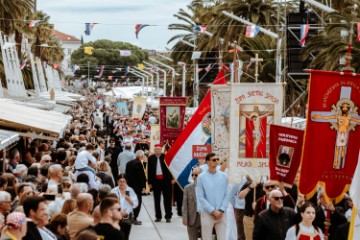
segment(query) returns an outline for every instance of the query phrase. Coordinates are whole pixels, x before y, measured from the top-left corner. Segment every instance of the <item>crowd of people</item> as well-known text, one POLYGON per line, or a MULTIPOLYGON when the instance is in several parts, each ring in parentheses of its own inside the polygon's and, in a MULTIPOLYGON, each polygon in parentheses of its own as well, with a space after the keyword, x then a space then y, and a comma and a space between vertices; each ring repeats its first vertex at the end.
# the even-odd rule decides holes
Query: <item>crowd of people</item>
POLYGON ((142 204, 142 197, 153 193, 155 211, 154 222, 170 223, 173 215, 172 211, 173 199, 176 204, 177 214, 182 217, 183 223, 187 228, 189 240, 205 239, 232 240, 282 240, 303 239, 326 240, 344 240, 349 226, 349 214, 352 204, 348 195, 337 205, 328 202, 321 187, 315 197, 305 200, 304 195, 298 194, 296 182, 291 188, 287 188, 281 183, 265 179, 259 183, 252 180, 250 176, 245 176, 240 184, 228 185, 226 163, 221 165, 216 154, 210 152, 202 162, 192 168, 190 177, 192 181, 183 190, 178 186, 164 160, 167 149, 158 143, 150 153, 150 127, 159 120, 155 112, 147 109, 142 119, 134 119, 129 116, 119 115, 115 104, 110 103, 97 93, 84 93, 87 99, 69 111, 73 118, 64 132, 64 137, 57 141, 23 138, 12 148, 3 164, 2 174, 0 178, 0 218, 1 240, 9 239, 54 240, 85 240, 129 239, 133 225, 143 225, 139 216, 142 204), (163 197, 163 212, 161 205, 161 197, 163 197))

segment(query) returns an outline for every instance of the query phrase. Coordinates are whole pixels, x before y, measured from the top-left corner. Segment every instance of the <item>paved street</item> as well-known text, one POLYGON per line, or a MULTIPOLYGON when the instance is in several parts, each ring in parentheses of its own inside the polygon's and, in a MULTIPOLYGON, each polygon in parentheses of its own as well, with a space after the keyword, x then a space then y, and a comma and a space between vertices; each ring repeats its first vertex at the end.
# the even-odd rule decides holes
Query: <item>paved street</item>
POLYGON ((137 225, 133 225, 130 236, 130 240, 187 240, 187 234, 186 227, 182 223, 182 217, 177 216, 175 206, 173 209, 173 217, 171 223, 166 223, 164 218, 160 223, 154 223, 155 215, 153 195, 143 196, 143 203, 138 220, 142 221, 142 225, 138 226, 137 225))

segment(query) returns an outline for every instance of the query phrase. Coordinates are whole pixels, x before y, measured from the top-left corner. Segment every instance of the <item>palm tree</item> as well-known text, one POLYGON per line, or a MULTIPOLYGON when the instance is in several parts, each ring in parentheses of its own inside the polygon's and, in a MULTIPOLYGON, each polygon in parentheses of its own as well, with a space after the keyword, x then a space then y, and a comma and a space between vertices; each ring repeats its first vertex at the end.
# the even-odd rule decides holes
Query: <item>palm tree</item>
POLYGON ((33 9, 34 4, 34 0, 0 0, 0 31, 2 31, 5 35, 9 35, 13 33, 17 30, 19 29, 19 25, 23 25, 22 24, 25 19, 23 18, 31 14, 31 10, 33 9))

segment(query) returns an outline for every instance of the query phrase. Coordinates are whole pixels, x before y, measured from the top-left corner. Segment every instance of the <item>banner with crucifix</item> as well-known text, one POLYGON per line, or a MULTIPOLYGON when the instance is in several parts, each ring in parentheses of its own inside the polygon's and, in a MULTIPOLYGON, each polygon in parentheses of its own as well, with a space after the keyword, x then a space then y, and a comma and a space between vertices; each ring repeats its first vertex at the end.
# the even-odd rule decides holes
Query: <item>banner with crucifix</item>
POLYGON ((227 161, 229 154, 230 132, 230 97, 231 89, 229 85, 212 85, 211 88, 211 136, 212 152, 216 153, 219 157, 222 162, 227 161))
POLYGON ((316 192, 318 183, 324 185, 326 195, 331 199, 335 199, 339 197, 347 191, 351 182, 358 159, 358 153, 360 146, 360 117, 358 113, 358 108, 360 105, 360 75, 347 72, 343 73, 338 72, 318 71, 312 70, 310 74, 308 110, 307 117, 307 123, 303 148, 300 182, 299 188, 301 193, 311 196, 316 192))
POLYGON ((283 100, 283 88, 282 84, 266 83, 256 84, 258 83, 242 83, 231 85, 230 116, 230 140, 229 183, 239 183, 244 175, 248 175, 260 182, 261 176, 269 176, 269 144, 270 124, 281 124, 283 100))

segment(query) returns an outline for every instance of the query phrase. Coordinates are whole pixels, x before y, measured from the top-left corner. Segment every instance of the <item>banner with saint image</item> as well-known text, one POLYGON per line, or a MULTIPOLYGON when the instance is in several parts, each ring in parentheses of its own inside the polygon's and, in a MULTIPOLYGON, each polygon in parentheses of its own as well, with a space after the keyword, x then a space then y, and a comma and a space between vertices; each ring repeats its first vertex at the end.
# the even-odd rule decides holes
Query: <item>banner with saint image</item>
POLYGON ((147 98, 138 97, 134 97, 133 101, 133 105, 132 116, 133 118, 137 118, 142 119, 143 116, 145 112, 147 103, 147 98))
POLYGON ((175 141, 176 139, 182 131, 184 127, 184 121, 186 108, 187 98, 185 97, 161 97, 160 100, 160 143, 163 144, 169 143, 171 146, 175 141))
POLYGON ((275 125, 270 125, 270 152, 269 156, 270 176, 270 180, 276 180, 283 183, 289 187, 293 185, 299 168, 302 150, 304 131, 298 129, 275 125))
POLYGON ((151 125, 150 138, 150 152, 153 153, 154 153, 154 149, 156 144, 160 144, 160 126, 157 124, 153 124, 155 125, 151 125))
POLYGON ((126 102, 118 102, 117 105, 118 112, 121 116, 125 116, 130 114, 129 113, 128 107, 126 102))
POLYGON ((281 124, 283 100, 283 88, 282 84, 268 83, 236 83, 231 85, 230 116, 230 140, 229 183, 239 183, 244 175, 249 175, 256 181, 260 181, 262 176, 269 176, 269 146, 270 124, 281 124))
POLYGON ((358 155, 360 147, 360 118, 359 114, 360 98, 360 75, 347 72, 335 72, 311 70, 309 80, 309 94, 307 120, 303 149, 299 188, 300 192, 309 197, 316 193, 318 183, 324 186, 325 194, 331 199, 335 199, 339 200, 345 192, 349 189, 358 160, 358 155))

